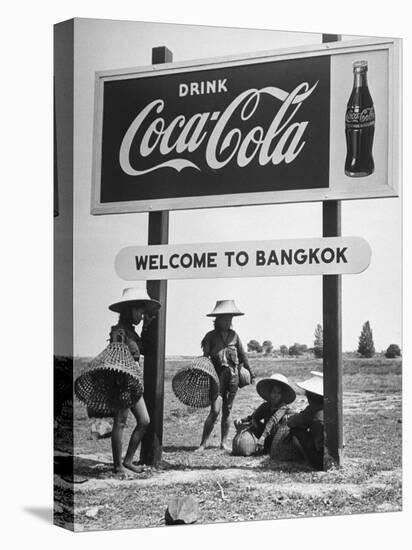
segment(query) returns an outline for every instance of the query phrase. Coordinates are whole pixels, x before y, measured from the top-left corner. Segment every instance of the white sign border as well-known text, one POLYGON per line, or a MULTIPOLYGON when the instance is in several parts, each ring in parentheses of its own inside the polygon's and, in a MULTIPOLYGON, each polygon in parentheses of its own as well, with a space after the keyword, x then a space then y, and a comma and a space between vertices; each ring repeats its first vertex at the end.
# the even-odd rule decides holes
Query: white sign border
POLYGON ((401 107, 402 103, 401 82, 401 39, 391 38, 383 38, 319 44, 233 56, 197 60, 140 67, 100 71, 95 74, 95 100, 93 146, 92 183, 91 212, 93 215, 190 209, 305 202, 392 197, 399 197, 402 168, 401 149, 401 107), (334 54, 343 54, 376 50, 387 51, 389 56, 389 100, 388 113, 389 117, 388 136, 388 185, 382 185, 367 189, 350 190, 317 188, 313 189, 215 195, 148 200, 111 202, 110 204, 100 202, 102 128, 103 116, 103 90, 105 81, 156 76, 203 69, 221 68, 282 60, 302 58, 334 54))

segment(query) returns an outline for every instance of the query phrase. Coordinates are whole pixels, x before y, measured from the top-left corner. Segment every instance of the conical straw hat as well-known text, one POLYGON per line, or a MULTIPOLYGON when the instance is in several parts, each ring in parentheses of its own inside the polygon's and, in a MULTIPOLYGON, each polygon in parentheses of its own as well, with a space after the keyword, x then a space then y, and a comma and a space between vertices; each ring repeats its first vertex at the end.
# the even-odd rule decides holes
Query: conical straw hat
POLYGON ((290 385, 287 378, 283 374, 275 373, 269 378, 265 378, 259 381, 256 386, 256 391, 265 401, 269 401, 269 396, 274 384, 279 384, 282 388, 283 402, 287 404, 291 403, 296 399, 296 394, 294 390, 290 385))
POLYGON ((134 305, 139 307, 143 307, 147 312, 153 312, 160 308, 161 305, 159 301, 150 298, 144 285, 139 287, 125 288, 122 293, 122 297, 119 301, 112 304, 109 307, 110 310, 115 312, 120 313, 125 307, 134 305))
POLYGON ((212 317, 220 315, 225 315, 240 316, 245 314, 239 310, 235 304, 233 300, 218 300, 212 312, 206 315, 209 317, 212 317))
POLYGON ((323 373, 315 371, 311 371, 312 377, 300 383, 296 383, 297 386, 306 391, 323 397, 323 373))

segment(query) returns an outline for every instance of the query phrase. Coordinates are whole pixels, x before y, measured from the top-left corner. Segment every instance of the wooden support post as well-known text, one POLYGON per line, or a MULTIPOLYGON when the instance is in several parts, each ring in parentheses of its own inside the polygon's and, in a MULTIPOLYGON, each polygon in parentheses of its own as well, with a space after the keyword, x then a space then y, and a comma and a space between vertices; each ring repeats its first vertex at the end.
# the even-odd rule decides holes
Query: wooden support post
MULTIPOLYGON (((145 355, 144 362, 144 396, 150 419, 150 425, 142 441, 140 459, 140 463, 156 466, 161 459, 162 453, 163 421, 164 389, 165 350, 166 320, 167 281, 148 281, 147 286, 148 292, 151 297, 160 301, 161 308, 156 319, 150 326, 150 330, 155 331, 157 343, 155 352, 151 355, 145 355)), ((148 229, 148 244, 168 244, 169 218, 169 211, 149 212, 148 229)), ((152 49, 152 64, 172 62, 172 53, 165 47, 157 47, 152 49)))
MULTIPOLYGON (((341 303, 341 275, 324 275, 323 280, 323 361, 324 383, 325 451, 325 470, 329 466, 331 458, 336 465, 341 465, 343 442, 343 415, 342 382, 342 326, 341 303)), ((341 236, 341 206, 340 201, 323 202, 323 237, 341 236)))
MULTIPOLYGON (((341 275, 324 275, 323 280, 323 361, 324 383, 324 410, 325 424, 324 433, 325 437, 324 470, 332 464, 341 466, 343 446, 343 407, 342 384, 342 317, 341 294, 341 275)), ((341 236, 341 201, 324 201, 323 206, 323 237, 341 236)), ((323 35, 322 42, 332 42, 340 40, 339 35, 323 35)))

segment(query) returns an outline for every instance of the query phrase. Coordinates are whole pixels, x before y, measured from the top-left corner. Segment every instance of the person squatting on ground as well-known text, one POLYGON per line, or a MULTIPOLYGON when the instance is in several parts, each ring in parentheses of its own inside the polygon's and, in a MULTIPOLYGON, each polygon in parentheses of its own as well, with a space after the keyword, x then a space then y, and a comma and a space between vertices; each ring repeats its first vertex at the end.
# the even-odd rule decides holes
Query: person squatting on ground
POLYGON ((257 438, 256 449, 256 453, 271 453, 271 455, 281 455, 281 447, 289 433, 287 426, 287 421, 288 417, 291 413, 289 406, 295 400, 296 396, 295 392, 288 382, 287 378, 281 374, 274 374, 269 378, 264 378, 257 383, 256 390, 259 395, 265 400, 251 415, 234 421, 239 434, 243 430, 249 430, 257 438), (277 449, 271 449, 275 434, 282 430, 282 436, 277 438, 277 449))
POLYGON ((312 378, 308 379, 297 385, 304 390, 308 401, 308 405, 305 409, 289 418, 288 423, 293 440, 297 448, 309 464, 319 470, 323 469, 324 439, 323 387, 323 374, 318 372, 312 371, 312 378))
POLYGON ((198 450, 204 450, 220 413, 222 413, 221 424, 221 448, 229 451, 228 436, 230 425, 230 416, 233 404, 239 385, 239 369, 242 364, 250 373, 252 384, 254 380, 254 375, 249 365, 248 358, 238 335, 232 328, 232 317, 245 314, 239 311, 233 300, 222 300, 216 302, 214 310, 206 316, 215 317, 214 329, 206 334, 201 343, 204 356, 211 359, 219 379, 219 394, 212 397, 211 409, 204 425, 201 443, 198 450))

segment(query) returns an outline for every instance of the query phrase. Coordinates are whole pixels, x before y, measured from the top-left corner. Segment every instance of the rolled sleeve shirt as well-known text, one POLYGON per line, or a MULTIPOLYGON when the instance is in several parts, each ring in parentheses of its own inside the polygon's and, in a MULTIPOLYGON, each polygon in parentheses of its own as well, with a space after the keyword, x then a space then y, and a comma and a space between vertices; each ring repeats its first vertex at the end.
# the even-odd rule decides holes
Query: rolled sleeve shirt
POLYGON ((204 355, 211 358, 212 362, 216 368, 223 367, 239 366, 241 363, 250 373, 252 378, 254 378, 254 374, 249 364, 248 358, 241 341, 237 333, 230 329, 225 339, 219 331, 215 330, 208 332, 202 340, 201 345, 204 355))
POLYGON ((279 407, 273 410, 268 403, 264 402, 253 413, 250 418, 256 421, 263 421, 265 425, 262 434, 261 438, 266 439, 272 432, 277 426, 284 416, 288 414, 290 410, 287 405, 283 404, 279 407))

